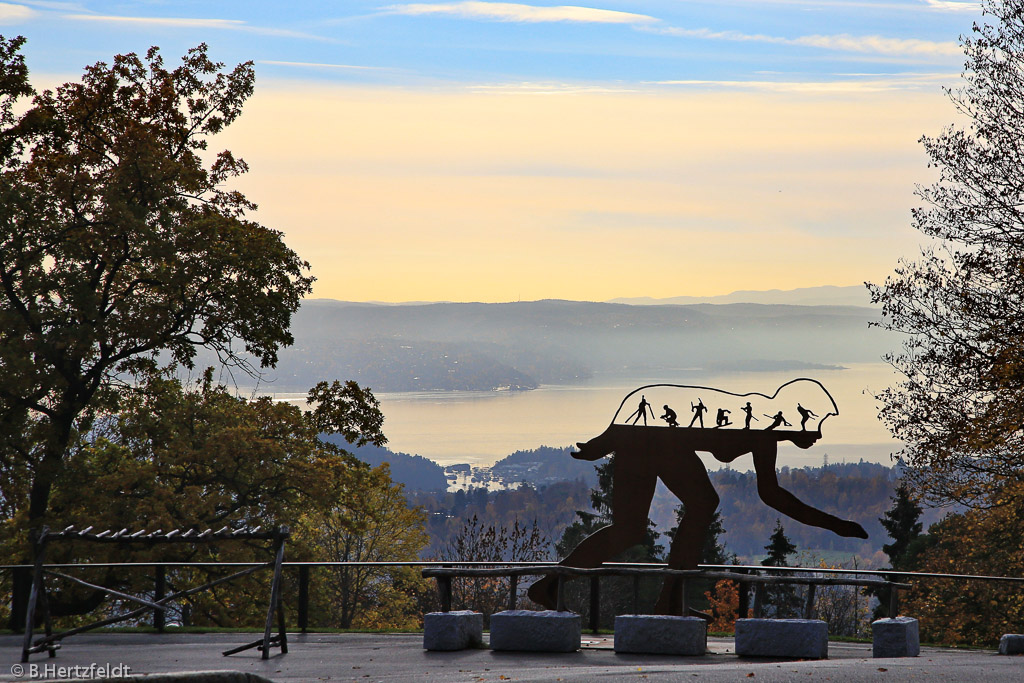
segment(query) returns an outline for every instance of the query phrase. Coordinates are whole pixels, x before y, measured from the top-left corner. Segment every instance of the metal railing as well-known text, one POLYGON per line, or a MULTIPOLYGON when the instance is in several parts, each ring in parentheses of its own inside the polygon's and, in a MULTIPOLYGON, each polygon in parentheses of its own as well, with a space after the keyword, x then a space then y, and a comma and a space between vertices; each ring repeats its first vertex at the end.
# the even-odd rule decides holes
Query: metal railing
MULTIPOLYGON (((633 606, 638 609, 638 586, 641 578, 674 576, 685 582, 703 579, 732 581, 743 587, 753 585, 755 589, 753 610, 754 616, 761 616, 763 587, 772 584, 808 585, 808 593, 804 608, 805 617, 813 610, 816 586, 831 585, 890 587, 889 612, 892 616, 898 612, 898 591, 910 589, 912 584, 894 581, 946 579, 968 581, 1024 583, 1024 577, 913 572, 884 569, 855 569, 808 567, 768 567, 760 565, 698 565, 698 570, 670 570, 665 563, 606 563, 599 568, 587 569, 567 567, 555 563, 459 561, 443 561, 360 562, 356 561, 287 561, 282 563, 282 569, 297 571, 296 626, 303 632, 308 631, 311 568, 372 568, 417 567, 423 576, 437 580, 442 611, 451 610, 451 579, 458 577, 509 577, 509 608, 515 608, 519 577, 553 574, 559 577, 558 606, 564 608, 564 585, 570 578, 585 578, 590 580, 590 627, 596 631, 600 600, 599 579, 605 576, 632 576, 634 580, 633 606)), ((121 563, 57 563, 43 565, 46 570, 116 569, 154 569, 154 595, 167 595, 167 571, 179 568, 229 569, 266 567, 268 563, 254 562, 125 562, 121 563)), ((153 609, 153 626, 162 632, 166 626, 165 609, 153 609)), ((747 590, 741 590, 739 613, 745 615, 750 608, 747 590)), ((0 571, 31 569, 33 564, 0 564, 0 571)), ((684 588, 681 608, 684 614, 689 609, 684 588)))

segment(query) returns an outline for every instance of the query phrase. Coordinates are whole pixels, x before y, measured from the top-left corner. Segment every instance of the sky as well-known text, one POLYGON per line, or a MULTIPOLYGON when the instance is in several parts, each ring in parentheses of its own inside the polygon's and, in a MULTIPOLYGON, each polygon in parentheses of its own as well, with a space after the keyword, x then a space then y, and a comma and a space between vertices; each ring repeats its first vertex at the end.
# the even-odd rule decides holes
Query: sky
POLYGON ((240 120, 210 142, 211 150, 230 149, 252 169, 234 185, 260 206, 253 218, 281 232, 317 277, 313 297, 357 301, 511 301, 549 298, 605 300, 617 297, 711 296, 742 289, 765 290, 881 281, 923 241, 910 225, 915 186, 934 179, 918 139, 958 120, 941 87, 957 87, 964 59, 958 38, 983 18, 977 3, 948 0, 579 0, 580 4, 485 2, 151 0, 140 2, 0 2, 0 35, 24 35, 31 78, 39 89, 77 78, 84 66, 157 45, 171 65, 190 47, 205 41, 213 58, 228 64, 255 61, 257 89, 240 120))

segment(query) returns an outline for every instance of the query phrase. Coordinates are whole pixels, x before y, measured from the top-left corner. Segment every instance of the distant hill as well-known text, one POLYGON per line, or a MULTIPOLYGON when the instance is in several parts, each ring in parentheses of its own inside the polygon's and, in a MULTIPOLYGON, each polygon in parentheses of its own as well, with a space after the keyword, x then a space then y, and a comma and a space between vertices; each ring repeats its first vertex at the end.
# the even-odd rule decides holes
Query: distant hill
POLYGON ((575 383, 596 373, 658 372, 686 368, 733 370, 767 367, 812 368, 858 362, 874 362, 894 345, 887 333, 867 325, 880 317, 877 310, 871 307, 743 303, 644 306, 553 300, 501 304, 457 303, 377 305, 326 300, 305 301, 293 319, 294 346, 282 350, 277 368, 267 375, 275 392, 304 391, 322 379, 354 379, 376 391, 526 390, 541 384, 575 383))
POLYGON ((739 303, 806 305, 814 306, 831 305, 870 306, 870 297, 865 285, 854 286, 824 286, 783 290, 774 289, 762 291, 740 290, 729 294, 705 297, 681 296, 663 298, 641 297, 611 299, 610 303, 620 303, 634 305, 686 305, 704 303, 718 304, 739 303))
POLYGON ((442 492, 447 489, 447 480, 443 468, 436 463, 422 456, 393 452, 386 448, 369 445, 360 447, 354 447, 345 443, 340 435, 324 435, 320 437, 337 445, 352 453, 357 458, 373 467, 388 462, 392 480, 403 485, 410 491, 437 491, 442 492))
POLYGON ((539 487, 560 481, 581 480, 591 487, 597 484, 597 478, 593 462, 574 459, 569 454, 572 448, 556 448, 542 446, 535 449, 515 452, 496 462, 490 469, 491 476, 500 481, 509 482, 523 482, 535 487, 539 487))

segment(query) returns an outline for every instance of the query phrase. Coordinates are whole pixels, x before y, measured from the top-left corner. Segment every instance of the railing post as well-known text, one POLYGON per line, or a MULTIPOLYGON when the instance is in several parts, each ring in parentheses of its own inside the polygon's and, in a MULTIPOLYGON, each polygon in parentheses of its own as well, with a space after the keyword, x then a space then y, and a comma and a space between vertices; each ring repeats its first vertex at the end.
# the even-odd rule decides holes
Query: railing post
POLYGON ((451 611, 452 601, 452 591, 451 576, 438 576, 436 579, 440 597, 441 605, 441 611, 446 613, 451 611))
POLYGON ((639 605, 640 579, 640 575, 636 573, 633 577, 633 614, 640 614, 639 605))
POLYGON ((758 619, 762 618, 763 612, 764 584, 760 583, 755 584, 754 595, 754 605, 753 609, 754 613, 754 618, 758 619))
POLYGON ((899 597, 898 595, 899 589, 890 585, 889 608, 889 618, 895 618, 898 616, 899 606, 899 597))
POLYGON ((556 610, 560 612, 566 611, 565 595, 566 583, 567 577, 559 573, 557 580, 557 589, 556 610))
POLYGON ((308 626, 309 581, 310 577, 310 567, 307 565, 299 565, 299 572, 297 624, 302 633, 306 633, 308 626))
POLYGON ((518 575, 512 574, 510 577, 508 610, 512 611, 516 609, 517 605, 518 579, 518 575))
POLYGON ((816 589, 816 585, 812 583, 807 585, 807 596, 804 613, 804 618, 808 620, 813 618, 815 598, 816 589))
MULTIPOLYGON (((159 603, 166 595, 166 566, 160 565, 155 568, 155 580, 154 601, 159 603)), ((164 608, 158 608, 153 610, 153 625, 157 631, 163 633, 165 629, 166 621, 166 613, 164 608)))
MULTIPOLYGON (((749 596, 748 585, 746 582, 736 581, 738 596, 737 619, 743 618, 744 619, 749 617, 749 596)), ((747 574, 746 570, 737 570, 738 573, 747 574)))
POLYGON ((689 616, 689 606, 688 583, 687 579, 683 578, 679 583, 681 591, 681 616, 685 617, 689 616))
POLYGON ((591 575, 590 582, 590 608, 589 625, 592 633, 597 634, 599 630, 600 604, 600 592, 599 575, 591 575))

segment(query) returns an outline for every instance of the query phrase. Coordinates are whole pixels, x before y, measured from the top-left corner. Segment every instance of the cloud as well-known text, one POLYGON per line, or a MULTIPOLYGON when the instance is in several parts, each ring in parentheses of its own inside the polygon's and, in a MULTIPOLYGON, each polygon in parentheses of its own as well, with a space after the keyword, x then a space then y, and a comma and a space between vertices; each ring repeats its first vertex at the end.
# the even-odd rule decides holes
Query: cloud
POLYGON ((67 14, 63 18, 74 21, 81 21, 166 27, 191 29, 200 28, 238 31, 264 35, 321 40, 328 39, 310 34, 284 29, 270 28, 253 26, 242 20, 224 19, 157 17, 139 17, 108 15, 78 14, 67 14))
POLYGON ((962 49, 957 42, 939 42, 916 39, 901 39, 878 36, 855 36, 847 34, 819 35, 812 35, 789 38, 759 34, 747 34, 735 31, 715 31, 708 29, 689 29, 673 27, 638 27, 642 30, 665 35, 713 40, 724 40, 742 42, 760 42, 786 45, 803 46, 842 51, 891 55, 940 57, 962 55, 962 49))
POLYGON ((636 92, 635 88, 615 87, 610 87, 606 85, 579 83, 533 82, 516 83, 482 84, 468 86, 467 89, 472 92, 506 95, 544 95, 567 94, 612 94, 636 92))
POLYGON ((384 70, 388 67, 382 67, 340 64, 323 63, 303 62, 268 60, 258 60, 258 63, 263 64, 298 67, 301 68, 322 68, 352 70, 384 70))
POLYGON ((9 24, 18 23, 32 19, 35 15, 34 11, 28 7, 21 5, 5 3, 0 2, 0 24, 9 24))
POLYGON ((646 15, 619 11, 577 6, 537 6, 514 3, 470 1, 444 3, 416 3, 390 6, 385 9, 393 13, 413 16, 432 15, 448 15, 463 18, 525 23, 562 22, 619 24, 638 24, 658 22, 656 18, 646 15))
POLYGON ((950 73, 946 74, 838 74, 835 76, 847 76, 850 80, 824 81, 772 81, 768 80, 746 81, 704 80, 694 79, 654 81, 649 85, 670 86, 684 86, 698 88, 704 90, 726 90, 804 94, 841 95, 846 94, 895 92, 920 89, 933 90, 937 84, 947 83, 956 79, 959 74, 950 73))
POLYGON ((980 9, 980 2, 976 1, 970 2, 965 2, 950 0, 924 0, 927 5, 931 8, 943 11, 955 11, 978 12, 980 9))

